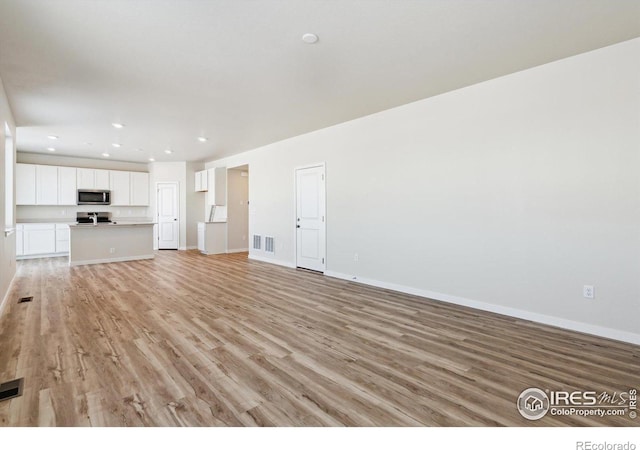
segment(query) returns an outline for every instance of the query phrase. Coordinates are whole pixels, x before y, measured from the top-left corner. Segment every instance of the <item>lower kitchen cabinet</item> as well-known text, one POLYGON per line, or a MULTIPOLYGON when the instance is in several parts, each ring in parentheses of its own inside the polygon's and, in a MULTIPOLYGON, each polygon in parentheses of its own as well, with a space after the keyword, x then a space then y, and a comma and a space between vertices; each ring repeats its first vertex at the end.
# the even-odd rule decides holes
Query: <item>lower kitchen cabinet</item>
POLYGON ((55 253, 55 224, 23 224, 23 255, 29 255, 44 254, 55 253))
POLYGON ((29 223, 27 224, 18 224, 16 236, 16 256, 20 258, 39 256, 59 256, 69 253, 69 226, 66 224, 44 223, 29 223))
POLYGON ((56 242, 55 249, 56 253, 69 253, 69 240, 70 242, 69 233, 69 226, 66 224, 56 224, 56 242))

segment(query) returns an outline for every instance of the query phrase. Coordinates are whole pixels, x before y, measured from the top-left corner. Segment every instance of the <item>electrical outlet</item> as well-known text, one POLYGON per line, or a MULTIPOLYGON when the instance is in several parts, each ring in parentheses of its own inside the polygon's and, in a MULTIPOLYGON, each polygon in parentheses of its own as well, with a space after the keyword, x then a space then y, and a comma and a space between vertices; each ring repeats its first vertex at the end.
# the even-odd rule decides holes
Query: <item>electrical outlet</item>
POLYGON ((109 251, 112 255, 113 254, 115 253, 115 248, 110 248, 109 251))
POLYGON ((354 257, 354 261, 357 262, 359 261, 359 254, 357 253, 355 253, 353 259, 354 257))
POLYGON ((61 211, 61 215, 65 216, 66 214, 66 210, 64 209, 62 210, 61 211))
POLYGON ((584 298, 593 299, 594 297, 594 286, 590 285, 584 285, 583 288, 583 296, 584 298))

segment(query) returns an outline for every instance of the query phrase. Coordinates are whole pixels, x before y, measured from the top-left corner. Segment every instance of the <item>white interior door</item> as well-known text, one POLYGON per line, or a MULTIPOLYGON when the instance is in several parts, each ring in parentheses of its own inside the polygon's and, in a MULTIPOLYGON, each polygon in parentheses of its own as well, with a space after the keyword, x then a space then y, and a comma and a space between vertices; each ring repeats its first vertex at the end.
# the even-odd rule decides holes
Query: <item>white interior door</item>
POLYGON ((172 249, 177 250, 179 245, 179 217, 178 186, 177 182, 157 183, 157 221, 158 249, 172 249))
POLYGON ((297 267, 324 272, 325 268, 326 235, 325 212, 326 207, 325 186, 325 166, 315 166, 296 170, 296 263, 297 267))

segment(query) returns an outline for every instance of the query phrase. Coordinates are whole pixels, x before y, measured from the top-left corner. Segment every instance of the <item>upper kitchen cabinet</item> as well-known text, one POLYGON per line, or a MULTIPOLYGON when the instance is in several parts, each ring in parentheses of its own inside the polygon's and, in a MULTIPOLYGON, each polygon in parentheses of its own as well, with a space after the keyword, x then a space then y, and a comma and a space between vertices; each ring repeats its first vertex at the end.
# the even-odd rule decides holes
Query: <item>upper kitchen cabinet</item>
POLYGON ((109 190, 110 188, 109 170, 95 169, 77 168, 77 189, 94 189, 109 190))
POLYGON ((36 205, 36 166, 32 164, 24 164, 18 163, 16 166, 16 205, 36 205))
POLYGON ((227 176, 226 167, 219 167, 217 168, 208 169, 208 184, 209 188, 207 194, 207 205, 215 205, 222 206, 226 204, 227 176))
POLYGON ((195 173, 195 190, 196 192, 200 192, 207 191, 208 189, 208 172, 207 170, 203 170, 195 173))
POLYGON ((111 190, 111 206, 127 206, 131 204, 131 190, 130 173, 123 171, 109 171, 110 185, 109 189, 111 190))
POLYGON ((18 163, 16 166, 16 205, 76 205, 76 168, 41 165, 23 164, 18 163))
POLYGON ((58 205, 58 167, 54 166, 36 165, 36 205, 58 205))
POLYGON ((77 169, 72 167, 58 167, 58 190, 57 188, 58 205, 76 205, 77 201, 77 169))
POLYGON ((135 206, 149 206, 149 174, 142 172, 130 172, 130 183, 131 187, 130 192, 130 205, 135 206))

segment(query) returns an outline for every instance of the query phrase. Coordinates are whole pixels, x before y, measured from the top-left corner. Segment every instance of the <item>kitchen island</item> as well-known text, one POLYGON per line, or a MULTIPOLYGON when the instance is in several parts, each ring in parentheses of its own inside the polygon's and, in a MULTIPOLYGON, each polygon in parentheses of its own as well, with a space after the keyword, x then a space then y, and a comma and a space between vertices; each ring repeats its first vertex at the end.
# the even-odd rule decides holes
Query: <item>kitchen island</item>
POLYGON ((153 241, 153 230, 154 222, 132 222, 119 221, 111 223, 85 224, 69 224, 70 235, 69 262, 70 266, 148 259, 154 258, 153 241))

